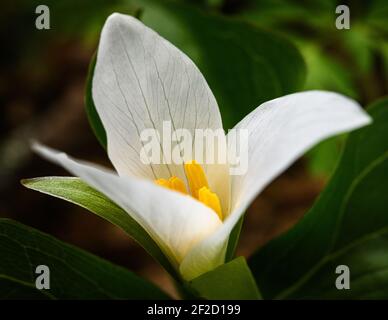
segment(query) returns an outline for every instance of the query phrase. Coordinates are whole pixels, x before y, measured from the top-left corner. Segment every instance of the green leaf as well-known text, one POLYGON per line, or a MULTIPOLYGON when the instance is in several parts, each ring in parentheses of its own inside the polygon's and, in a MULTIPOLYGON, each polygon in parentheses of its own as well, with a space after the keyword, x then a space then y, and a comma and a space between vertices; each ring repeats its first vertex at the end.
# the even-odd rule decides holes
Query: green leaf
POLYGON ((169 297, 150 283, 127 270, 72 246, 64 243, 46 234, 8 219, 0 219, 0 299, 165 299, 169 297), (35 286, 36 278, 40 275, 35 273, 37 265, 46 265, 50 271, 50 289, 37 290, 35 286))
POLYGON ((228 262, 234 258, 235 254, 236 247, 237 247, 241 231, 244 219, 244 215, 243 214, 237 223, 234 227, 229 237, 227 249, 225 257, 225 261, 228 262))
POLYGON ((386 298, 388 291, 388 196, 388 98, 374 104, 369 111, 374 120, 373 124, 353 132, 349 136, 336 171, 330 182, 313 207, 299 223, 290 231, 271 242, 251 257, 249 264, 265 298, 386 298), (347 265, 350 269, 350 290, 336 290, 335 280, 338 276, 335 271, 337 265, 347 265))
POLYGON ((29 179, 22 180, 22 184, 26 187, 70 202, 83 207, 124 230, 127 234, 135 240, 173 276, 178 278, 177 273, 158 246, 143 228, 122 209, 102 194, 87 185, 78 178, 72 177, 43 177, 39 178, 29 179))
POLYGON ((307 90, 314 90, 318 89, 335 91, 351 97, 355 99, 359 99, 359 93, 356 89, 355 81, 349 73, 348 69, 333 57, 329 56, 321 47, 320 43, 317 44, 311 41, 299 40, 298 42, 299 48, 304 56, 306 63, 308 72, 304 89, 307 90))
POLYGON ((343 146, 345 142, 346 133, 343 135, 335 136, 323 141, 311 149, 305 156, 308 161, 308 167, 309 173, 313 176, 327 180, 332 174, 336 168, 339 159, 342 153, 343 146))
POLYGON ((88 119, 93 131, 101 145, 106 149, 107 147, 107 138, 105 130, 95 107, 92 96, 92 82, 94 70, 96 62, 96 52, 92 58, 89 66, 87 78, 86 82, 85 97, 85 106, 88 119))
MULTIPOLYGON (((266 101, 301 89, 303 85, 306 71, 304 62, 299 52, 288 40, 269 31, 265 31, 247 23, 213 14, 206 13, 190 6, 171 1, 143 0, 134 0, 133 4, 143 8, 141 20, 146 24, 179 48, 192 59, 204 75, 217 100, 220 108, 225 129, 230 128, 261 103, 266 101)), ((106 140, 101 130, 102 126, 97 118, 91 101, 88 105, 92 126, 100 141, 106 146, 106 140)), ((91 97, 90 91, 86 96, 91 97)))
POLYGON ((259 291, 251 272, 244 257, 240 257, 220 266, 215 269, 196 278, 189 283, 189 285, 197 294, 199 296, 206 299, 224 299, 228 300, 235 299, 255 300, 261 298, 259 291))

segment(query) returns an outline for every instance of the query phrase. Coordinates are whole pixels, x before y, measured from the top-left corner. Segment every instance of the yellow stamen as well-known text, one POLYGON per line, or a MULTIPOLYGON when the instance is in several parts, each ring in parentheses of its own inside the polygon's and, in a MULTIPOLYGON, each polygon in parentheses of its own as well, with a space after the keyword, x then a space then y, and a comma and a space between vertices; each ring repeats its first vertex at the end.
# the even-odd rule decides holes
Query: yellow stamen
POLYGON ((188 194, 186 187, 183 181, 179 178, 175 176, 174 176, 169 179, 169 181, 170 189, 186 194, 188 194))
POLYGON ((163 178, 155 180, 155 183, 163 187, 176 191, 186 194, 188 194, 184 183, 181 179, 175 176, 172 177, 168 179, 170 180, 163 179, 163 178))
MULTIPOLYGON (((212 192, 209 187, 206 176, 201 166, 194 160, 189 162, 185 163, 184 167, 191 194, 194 198, 198 200, 216 212, 216 213, 222 221, 222 211, 220 201, 216 193, 212 192)), ((188 194, 185 184, 182 179, 175 176, 171 176, 168 180, 163 178, 155 180, 155 183, 161 186, 184 194, 188 194)))
POLYGON ((162 179, 158 179, 154 181, 157 184, 163 187, 168 188, 169 188, 169 181, 165 179, 161 178, 162 179))
POLYGON ((202 187, 198 192, 198 200, 215 211, 221 220, 222 220, 222 212, 221 208, 220 201, 216 193, 211 192, 208 187, 202 187))
POLYGON ((189 185, 191 193, 197 200, 198 198, 198 191, 203 187, 209 187, 207 181, 206 176, 201 166, 194 160, 193 161, 187 162, 184 166, 186 175, 189 185))

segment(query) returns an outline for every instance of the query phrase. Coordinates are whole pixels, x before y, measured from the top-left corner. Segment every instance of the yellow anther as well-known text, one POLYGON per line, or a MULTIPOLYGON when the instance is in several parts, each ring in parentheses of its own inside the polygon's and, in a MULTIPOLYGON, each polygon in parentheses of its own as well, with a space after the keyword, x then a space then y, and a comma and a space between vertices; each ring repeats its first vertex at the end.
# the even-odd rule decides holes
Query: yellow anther
POLYGON ((187 162, 184 166, 186 175, 190 189, 192 196, 199 200, 198 195, 198 191, 203 187, 209 187, 207 181, 206 176, 201 166, 194 160, 193 161, 187 162))
POLYGON ((154 181, 157 184, 166 188, 169 188, 169 181, 165 179, 161 178, 162 179, 158 179, 154 181))
POLYGON ((215 211, 221 220, 222 220, 222 212, 221 208, 220 201, 216 193, 211 192, 207 187, 203 187, 199 189, 198 194, 198 200, 215 211))
POLYGON ((187 194, 186 186, 185 185, 183 181, 179 178, 175 176, 171 177, 168 182, 170 183, 169 184, 170 189, 186 194, 187 194))
MULTIPOLYGON (((194 160, 187 163, 185 163, 184 167, 191 194, 194 198, 198 200, 216 212, 216 213, 222 221, 222 210, 221 206, 220 201, 216 193, 212 192, 209 187, 206 176, 201 166, 194 160)), ((154 181, 157 184, 161 186, 184 194, 188 194, 185 184, 182 179, 175 176, 173 176, 168 179, 169 180, 161 178, 154 181)))
POLYGON ((186 194, 187 194, 187 191, 184 182, 179 178, 174 176, 170 178, 168 179, 170 180, 163 179, 163 178, 155 180, 154 182, 159 185, 166 188, 176 191, 186 194))

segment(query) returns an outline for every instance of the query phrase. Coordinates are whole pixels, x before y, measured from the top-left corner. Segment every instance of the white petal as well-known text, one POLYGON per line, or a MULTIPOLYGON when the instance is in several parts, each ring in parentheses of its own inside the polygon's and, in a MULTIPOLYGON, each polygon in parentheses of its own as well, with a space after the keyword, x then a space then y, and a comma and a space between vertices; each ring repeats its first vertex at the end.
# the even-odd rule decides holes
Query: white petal
POLYGON ((371 119, 356 101, 336 93, 323 91, 307 91, 289 95, 266 102, 257 108, 240 122, 236 127, 249 130, 248 172, 244 175, 232 177, 232 206, 234 210, 240 206, 245 209, 257 195, 261 191, 275 178, 286 169, 297 159, 313 146, 326 138, 361 127, 370 123, 371 119))
POLYGON ((39 145, 35 145, 34 149, 45 158, 62 166, 74 175, 78 176, 92 187, 104 194, 126 211, 144 228, 161 248, 173 264, 177 268, 188 251, 199 242, 214 232, 222 223, 215 212, 193 198, 166 189, 146 180, 128 177, 121 177, 110 171, 96 166, 73 160, 64 153, 61 153, 39 145))
POLYGON ((228 218, 224 224, 216 231, 211 235, 200 242, 189 251, 181 263, 179 270, 185 280, 189 281, 205 273, 214 269, 218 266, 224 263, 225 256, 229 235, 234 226, 230 221, 233 219, 228 218))
POLYGON ((364 126, 370 123, 371 119, 356 102, 339 94, 321 91, 309 91, 288 95, 262 104, 241 121, 236 128, 249 130, 249 159, 248 171, 245 175, 237 176, 232 176, 232 212, 221 228, 194 248, 186 257, 180 268, 185 268, 184 272, 192 278, 204 272, 203 267, 214 268, 216 262, 222 263, 225 248, 230 232, 243 213, 258 194, 275 178, 288 167, 307 150, 319 142, 331 136, 364 126))
MULTIPOLYGON (((102 31, 93 80, 93 98, 97 109, 107 133, 108 145, 108 154, 119 175, 128 175, 153 179, 160 178, 168 178, 174 174, 186 181, 182 165, 143 165, 140 159, 139 151, 143 146, 138 135, 146 128, 155 128, 162 136, 162 127, 163 121, 171 121, 171 130, 183 128, 188 129, 194 137, 194 128, 203 128, 216 129, 223 128, 217 103, 203 76, 195 65, 185 54, 133 17, 115 13, 108 18, 102 31)), ((168 158, 169 151, 164 147, 162 157, 168 158)))

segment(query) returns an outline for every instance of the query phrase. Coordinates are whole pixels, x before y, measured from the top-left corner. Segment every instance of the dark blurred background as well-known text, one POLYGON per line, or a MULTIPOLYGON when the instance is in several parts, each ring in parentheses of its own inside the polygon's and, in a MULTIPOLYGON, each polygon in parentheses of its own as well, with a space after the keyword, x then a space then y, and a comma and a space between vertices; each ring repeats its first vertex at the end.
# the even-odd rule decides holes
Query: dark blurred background
MULTIPOLYGON (((151 1, 49 0, 42 2, 26 1, 3 2, 1 12, 0 95, 0 217, 8 217, 53 235, 61 240, 78 246, 145 276, 171 292, 173 288, 166 273, 138 246, 119 229, 83 209, 60 200, 25 189, 20 184, 20 179, 48 175, 68 175, 63 170, 31 154, 28 141, 32 138, 80 158, 110 166, 108 159, 89 126, 84 107, 84 88, 89 62, 97 46, 99 33, 106 17, 113 11, 142 15, 151 1), (51 30, 36 30, 35 25, 35 7, 45 3, 50 9, 51 30)), ((354 98, 364 105, 388 93, 388 44, 387 1, 318 1, 220 0, 184 1, 188 11, 192 6, 204 11, 228 16, 232 19, 243 19, 261 28, 277 32, 292 41, 302 54, 307 66, 305 89, 324 89, 338 91, 354 98), (334 28, 335 7, 339 4, 347 4, 351 11, 351 29, 343 33, 334 28)), ((324 142, 299 161, 267 188, 249 209, 243 229, 238 254, 248 255, 257 247, 291 227, 308 209, 324 186, 339 155, 342 137, 324 142)))

